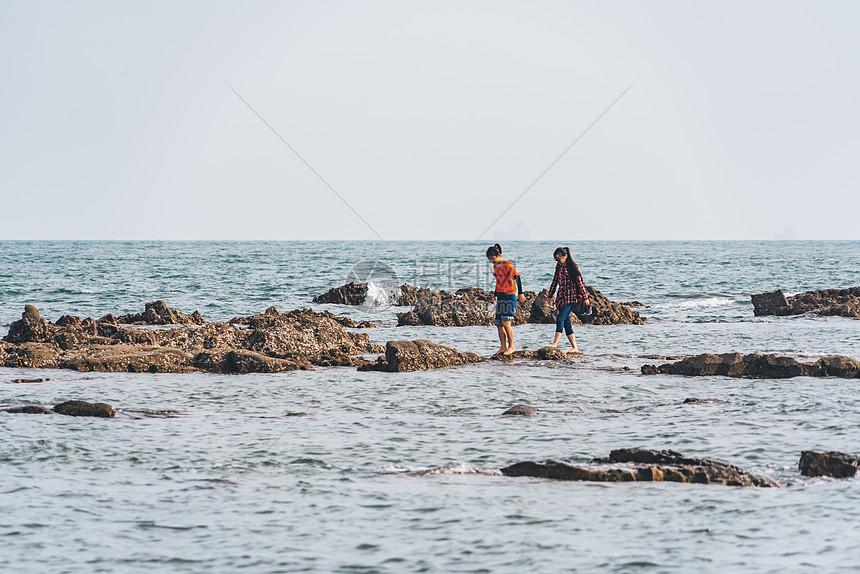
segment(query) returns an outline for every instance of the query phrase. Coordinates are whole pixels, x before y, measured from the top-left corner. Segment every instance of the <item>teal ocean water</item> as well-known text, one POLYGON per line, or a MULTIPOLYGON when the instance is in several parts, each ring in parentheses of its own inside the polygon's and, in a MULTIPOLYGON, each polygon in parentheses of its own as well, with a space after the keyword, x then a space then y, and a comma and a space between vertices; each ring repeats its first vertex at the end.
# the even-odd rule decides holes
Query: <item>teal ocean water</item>
MULTIPOLYGON (((860 396, 856 381, 827 379, 741 380, 718 377, 640 376, 639 367, 655 356, 707 352, 776 352, 809 361, 834 352, 860 359, 860 321, 835 317, 754 318, 749 294, 781 288, 788 293, 860 285, 860 242, 584 242, 568 244, 587 281, 615 301, 641 301, 648 322, 641 326, 579 326, 575 335, 587 357, 564 363, 483 364, 416 373, 363 373, 347 368, 236 376, 207 374, 167 375, 0 369, 0 404, 54 404, 69 399, 105 401, 120 411, 113 420, 0 414, 0 487, 4 511, 0 517, 0 570, 11 572, 515 572, 860 571, 860 480, 805 479, 795 469, 802 449, 860 452, 860 396), (786 488, 760 489, 678 484, 593 484, 505 478, 495 470, 518 461, 560 458, 581 462, 621 447, 670 448, 688 455, 723 459, 780 481, 786 488), (508 418, 498 414, 517 402, 544 408, 536 417, 508 418), (141 417, 141 409, 182 410, 170 419, 141 417), (677 406, 686 397, 716 398, 727 402, 677 406), (13 378, 50 378, 36 384, 8 384, 13 378)), ((493 328, 395 327, 397 307, 314 305, 311 297, 354 278, 448 289, 491 285, 482 242, 0 242, 0 335, 32 303, 51 321, 66 313, 91 317, 141 311, 145 302, 163 298, 170 306, 217 321, 277 308, 313 307, 382 324, 366 332, 376 341, 423 338, 486 355, 499 346, 493 328)), ((531 291, 549 286, 555 242, 510 242, 503 245, 531 291)), ((553 326, 526 325, 514 328, 518 348, 536 348, 551 342, 553 326)))

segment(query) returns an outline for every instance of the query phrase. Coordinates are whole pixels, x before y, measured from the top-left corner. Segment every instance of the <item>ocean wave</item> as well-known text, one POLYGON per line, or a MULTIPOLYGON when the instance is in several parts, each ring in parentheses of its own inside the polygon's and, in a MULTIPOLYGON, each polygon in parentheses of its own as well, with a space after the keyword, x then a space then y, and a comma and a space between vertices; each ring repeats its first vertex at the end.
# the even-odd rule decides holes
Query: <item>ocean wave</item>
POLYGON ((704 299, 697 299, 679 302, 654 304, 653 303, 652 308, 667 309, 687 309, 706 308, 730 306, 737 303, 734 299, 714 296, 704 299))
POLYGON ((385 307, 397 304, 401 294, 400 287, 388 287, 378 286, 369 280, 367 294, 364 302, 364 306, 371 307, 385 307))
POLYGON ((466 463, 451 463, 437 467, 389 467, 386 471, 393 474, 409 474, 415 476, 450 475, 466 475, 475 474, 496 476, 501 475, 501 470, 493 468, 480 468, 472 466, 466 463))

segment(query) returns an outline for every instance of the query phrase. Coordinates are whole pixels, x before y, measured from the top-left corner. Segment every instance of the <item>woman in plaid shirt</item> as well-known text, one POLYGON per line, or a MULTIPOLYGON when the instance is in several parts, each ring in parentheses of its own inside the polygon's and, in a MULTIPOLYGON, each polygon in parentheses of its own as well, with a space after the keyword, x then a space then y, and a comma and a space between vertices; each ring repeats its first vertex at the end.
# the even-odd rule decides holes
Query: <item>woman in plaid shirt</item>
POLYGON ((572 352, 579 352, 573 332, 570 317, 571 310, 581 311, 582 315, 591 315, 591 307, 587 292, 577 265, 571 258, 569 248, 558 247, 553 255, 557 263, 554 276, 549 291, 549 298, 553 297, 557 288, 556 306, 558 310, 555 336, 551 346, 556 348, 560 340, 563 326, 568 339, 572 346, 572 352))

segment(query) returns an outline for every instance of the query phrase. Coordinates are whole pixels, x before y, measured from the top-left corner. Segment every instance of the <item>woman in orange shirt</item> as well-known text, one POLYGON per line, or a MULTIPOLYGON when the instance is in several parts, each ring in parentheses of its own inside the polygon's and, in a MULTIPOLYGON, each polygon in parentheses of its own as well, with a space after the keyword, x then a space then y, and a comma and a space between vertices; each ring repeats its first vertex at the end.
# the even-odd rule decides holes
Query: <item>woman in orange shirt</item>
POLYGON ((498 243, 487 249, 487 258, 493 263, 494 269, 493 274, 496 280, 495 294, 495 323, 497 327, 500 343, 500 348, 495 354, 511 355, 514 351, 514 340, 512 327, 517 301, 524 302, 525 298, 523 294, 520 276, 510 262, 501 258, 502 248, 498 243))

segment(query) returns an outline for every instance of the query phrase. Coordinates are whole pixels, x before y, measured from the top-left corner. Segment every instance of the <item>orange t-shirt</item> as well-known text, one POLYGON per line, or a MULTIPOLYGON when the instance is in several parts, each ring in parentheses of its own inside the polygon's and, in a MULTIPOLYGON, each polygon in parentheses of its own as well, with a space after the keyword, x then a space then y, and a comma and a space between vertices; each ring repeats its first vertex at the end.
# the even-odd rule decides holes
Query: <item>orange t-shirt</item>
POLYGON ((511 262, 504 260, 498 264, 494 264, 494 269, 493 274, 496 279, 496 284, 495 291, 510 294, 516 294, 517 292, 515 281, 515 277, 519 275, 511 262))

